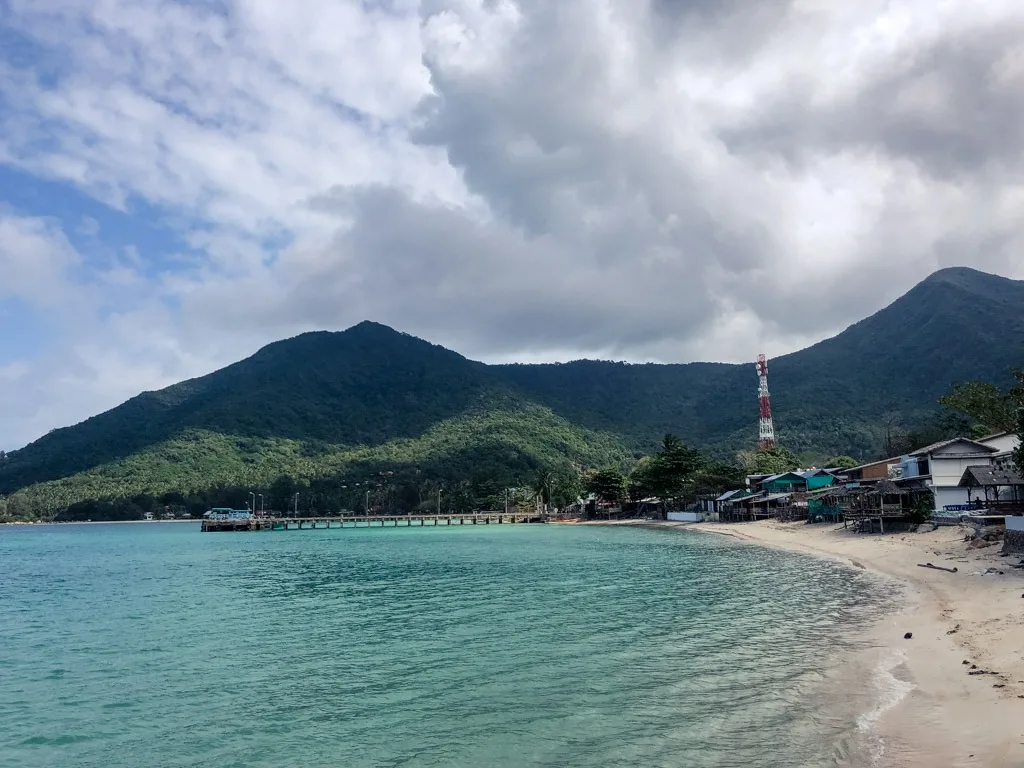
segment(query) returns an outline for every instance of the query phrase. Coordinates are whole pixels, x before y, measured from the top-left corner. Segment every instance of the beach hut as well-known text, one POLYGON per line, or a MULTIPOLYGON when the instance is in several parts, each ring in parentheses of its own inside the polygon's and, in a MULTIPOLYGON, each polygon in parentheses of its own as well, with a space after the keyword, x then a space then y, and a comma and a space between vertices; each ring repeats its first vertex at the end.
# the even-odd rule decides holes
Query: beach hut
POLYGON ((740 522, 753 520, 753 502, 759 498, 763 498, 764 494, 744 489, 722 494, 728 497, 719 501, 719 522, 740 522))
POLYGON ((842 504, 843 515, 846 520, 853 523, 856 531, 863 532, 874 532, 876 521, 880 533, 884 533, 886 520, 908 520, 917 510, 917 502, 921 495, 919 491, 903 488, 888 480, 882 480, 872 486, 854 489, 850 489, 842 504))
POLYGON ((959 487, 967 489, 968 500, 963 511, 970 513, 976 511, 999 515, 1019 515, 1024 513, 1024 480, 1019 473, 1009 468, 1000 468, 989 465, 967 466, 959 483, 959 487))
POLYGON ((843 485, 828 485, 809 492, 804 496, 808 522, 838 522, 843 519, 842 500, 850 496, 850 490, 843 485))

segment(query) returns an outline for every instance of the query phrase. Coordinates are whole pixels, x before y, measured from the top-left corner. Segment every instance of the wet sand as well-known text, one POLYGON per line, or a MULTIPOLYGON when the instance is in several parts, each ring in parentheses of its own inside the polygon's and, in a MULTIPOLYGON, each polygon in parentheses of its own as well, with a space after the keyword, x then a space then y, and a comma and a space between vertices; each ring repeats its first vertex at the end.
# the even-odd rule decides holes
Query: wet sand
POLYGON ((902 582, 906 596, 873 631, 872 641, 878 648, 891 650, 889 669, 878 673, 889 676, 896 695, 874 725, 884 747, 876 764, 897 767, 979 766, 1005 768, 1024 765, 1024 570, 1011 567, 1022 561, 1020 556, 1000 556, 1001 543, 981 550, 968 550, 962 528, 946 527, 930 533, 854 534, 840 526, 767 521, 741 524, 638 522, 632 524, 672 527, 738 537, 747 541, 838 560, 902 582), (954 573, 918 567, 922 563, 959 569, 954 573))

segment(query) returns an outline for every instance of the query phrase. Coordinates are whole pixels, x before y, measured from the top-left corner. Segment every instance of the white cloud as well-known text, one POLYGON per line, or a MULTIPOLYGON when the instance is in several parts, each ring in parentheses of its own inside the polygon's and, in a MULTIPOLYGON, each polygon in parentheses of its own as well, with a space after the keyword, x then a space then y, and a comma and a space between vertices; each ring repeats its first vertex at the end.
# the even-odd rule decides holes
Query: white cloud
MULTIPOLYGON (((0 55, 0 163, 70 185, 133 216, 159 216, 191 250, 158 261, 130 246, 103 264, 83 263, 55 223, 28 214, 0 220, 14 234, 0 241, 0 292, 38 302, 74 297, 76 322, 63 324, 59 340, 0 381, 19 381, 18 406, 0 414, 0 431, 9 445, 153 387, 230 362, 274 338, 313 328, 339 328, 365 318, 380 320, 485 359, 552 359, 594 354, 637 359, 747 360, 761 346, 776 355, 840 329, 895 297, 935 268, 960 263, 1021 277, 1022 153, 1024 8, 1014 1, 872 0, 860 3, 632 0, 311 0, 300 8, 270 0, 186 3, 175 0, 8 0, 0 25, 30 41, 35 57, 0 55)), ((100 240, 115 234, 81 217, 63 227, 100 240)))
POLYGON ((76 297, 68 276, 79 265, 80 257, 54 222, 39 218, 25 218, 9 215, 0 215, 0 300, 15 299, 32 308, 51 310, 63 308, 76 297))

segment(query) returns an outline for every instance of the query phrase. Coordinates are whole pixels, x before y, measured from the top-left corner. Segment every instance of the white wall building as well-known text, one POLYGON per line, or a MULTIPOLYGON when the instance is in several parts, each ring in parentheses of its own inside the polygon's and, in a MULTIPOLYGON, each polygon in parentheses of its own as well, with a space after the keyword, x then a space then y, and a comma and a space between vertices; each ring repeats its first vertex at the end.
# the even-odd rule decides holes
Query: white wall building
POLYGON ((1013 452, 1020 444, 1020 439, 1016 434, 1009 432, 999 433, 977 440, 978 443, 994 448, 1000 453, 1013 452))
MULTIPOLYGON (((997 446, 965 438, 955 438, 927 446, 904 457, 900 463, 902 471, 901 482, 920 482, 934 494, 936 511, 968 504, 968 489, 958 486, 968 466, 991 466, 996 455, 1005 452, 1000 449, 1005 441, 997 442, 997 446)), ((1000 436, 994 436, 986 439, 993 440, 1000 436)))
POLYGON ((675 511, 668 512, 666 516, 669 521, 684 522, 705 522, 708 517, 708 513, 701 511, 675 511))

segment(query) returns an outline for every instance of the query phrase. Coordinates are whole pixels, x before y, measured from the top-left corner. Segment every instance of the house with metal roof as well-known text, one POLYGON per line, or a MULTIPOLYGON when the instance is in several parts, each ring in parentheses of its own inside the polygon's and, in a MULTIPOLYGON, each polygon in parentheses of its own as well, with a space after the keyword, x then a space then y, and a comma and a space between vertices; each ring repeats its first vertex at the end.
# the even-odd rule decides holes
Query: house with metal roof
POLYGON ((967 467, 992 466, 994 457, 1001 452, 997 448, 972 439, 959 437, 931 444, 902 457, 890 478, 903 487, 922 488, 931 491, 934 496, 936 510, 954 512, 968 510, 969 495, 968 488, 960 484, 967 467))
POLYGON ((999 514, 1024 515, 1024 478, 1014 469, 1002 468, 995 466, 980 465, 967 467, 960 481, 959 486, 967 489, 968 505, 974 505, 983 510, 999 514))
POLYGON ((890 478, 893 472, 892 468, 900 464, 900 457, 892 457, 871 462, 848 469, 844 473, 850 482, 857 483, 870 483, 890 478))
POLYGON ((797 471, 806 480, 806 489, 808 492, 836 484, 843 479, 839 474, 825 469, 810 469, 797 471))
POLYGON ((801 492, 807 490, 807 479, 799 471, 791 471, 770 476, 761 481, 760 485, 760 489, 764 492, 770 495, 784 493, 801 492))

